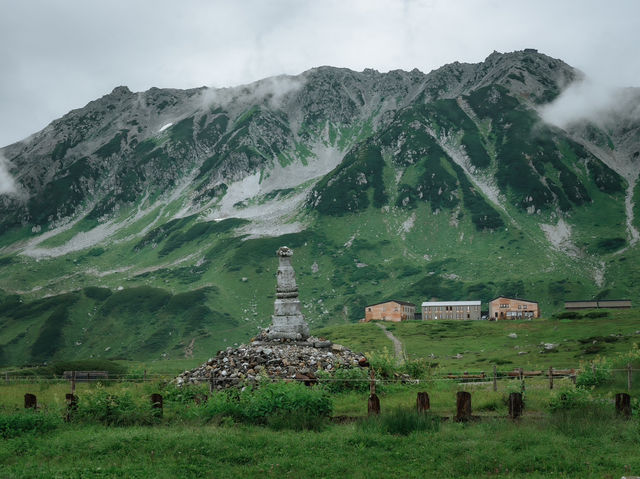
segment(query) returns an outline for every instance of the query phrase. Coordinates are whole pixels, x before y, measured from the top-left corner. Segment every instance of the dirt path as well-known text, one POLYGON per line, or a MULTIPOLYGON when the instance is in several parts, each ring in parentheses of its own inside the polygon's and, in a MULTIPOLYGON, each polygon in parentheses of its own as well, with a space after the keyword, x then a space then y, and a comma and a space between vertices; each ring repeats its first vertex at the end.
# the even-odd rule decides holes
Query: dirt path
POLYGON ((389 331, 386 328, 381 322, 374 323, 381 329, 382 329, 384 333, 392 342, 394 346, 394 352, 396 360, 399 363, 405 360, 404 348, 402 342, 397 338, 389 331))

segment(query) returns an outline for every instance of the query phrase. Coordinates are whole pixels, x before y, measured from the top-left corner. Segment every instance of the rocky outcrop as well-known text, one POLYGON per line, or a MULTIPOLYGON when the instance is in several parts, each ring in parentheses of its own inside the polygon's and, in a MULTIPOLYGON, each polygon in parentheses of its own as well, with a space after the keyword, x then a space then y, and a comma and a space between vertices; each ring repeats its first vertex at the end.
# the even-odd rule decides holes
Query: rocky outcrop
POLYGON ((320 338, 310 337, 305 341, 271 340, 263 333, 249 344, 223 350, 200 366, 190 371, 185 371, 176 378, 175 383, 179 386, 204 382, 211 383, 216 390, 256 383, 266 379, 293 379, 307 382, 316 380, 316 374, 320 371, 331 373, 340 368, 353 368, 368 365, 365 356, 353 352, 345 347, 320 338))

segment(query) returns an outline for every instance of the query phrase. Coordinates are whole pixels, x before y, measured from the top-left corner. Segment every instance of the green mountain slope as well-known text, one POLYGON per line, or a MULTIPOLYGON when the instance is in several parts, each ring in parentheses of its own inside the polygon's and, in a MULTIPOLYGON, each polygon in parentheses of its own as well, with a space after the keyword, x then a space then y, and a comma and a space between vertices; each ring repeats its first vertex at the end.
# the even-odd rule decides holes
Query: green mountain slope
POLYGON ((134 93, 123 87, 69 114, 24 141, 1 149, 21 190, 15 195, 0 195, 0 363, 17 364, 89 357, 147 359, 211 356, 218 349, 246 340, 271 322, 278 246, 292 246, 304 310, 312 329, 361 319, 364 305, 393 297, 410 301, 480 299, 485 302, 500 294, 539 300, 546 315, 562 307, 564 299, 639 297, 637 152, 640 148, 640 124, 630 116, 612 117, 605 126, 587 122, 564 130, 544 123, 537 109, 581 75, 564 63, 533 51, 493 54, 480 64, 452 64, 425 75, 419 71, 382 73, 321 67, 294 77, 279 77, 232 89, 158 90, 134 93))

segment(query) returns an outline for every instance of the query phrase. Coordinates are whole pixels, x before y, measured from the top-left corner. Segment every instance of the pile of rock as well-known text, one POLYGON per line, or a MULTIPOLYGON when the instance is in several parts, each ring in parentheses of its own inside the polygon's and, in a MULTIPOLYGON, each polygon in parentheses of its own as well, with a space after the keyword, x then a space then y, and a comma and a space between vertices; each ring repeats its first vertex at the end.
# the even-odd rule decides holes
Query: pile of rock
POLYGON ((295 341, 284 339, 269 339, 264 333, 247 345, 242 345, 236 348, 227 348, 200 366, 190 371, 185 371, 176 378, 177 386, 205 382, 210 383, 214 389, 220 389, 259 382, 264 379, 294 379, 306 382, 315 380, 317 371, 334 372, 337 368, 368 367, 367 359, 362 355, 354 353, 346 347, 318 338, 310 337, 303 341, 295 341))

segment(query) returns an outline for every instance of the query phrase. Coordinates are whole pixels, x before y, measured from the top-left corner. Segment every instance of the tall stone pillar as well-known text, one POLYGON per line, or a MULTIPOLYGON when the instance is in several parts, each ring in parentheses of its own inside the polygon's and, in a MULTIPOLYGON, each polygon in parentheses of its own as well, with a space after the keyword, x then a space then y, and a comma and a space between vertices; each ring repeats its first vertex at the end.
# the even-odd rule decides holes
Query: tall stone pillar
POLYGON ((309 328, 301 312, 300 302, 298 298, 298 289, 295 277, 295 272, 291 264, 291 258, 294 252, 289 248, 285 246, 278 249, 277 254, 279 261, 279 265, 277 275, 277 282, 276 299, 274 303, 274 314, 272 317, 272 323, 268 331, 267 335, 269 339, 282 339, 303 340, 309 337, 309 328))

